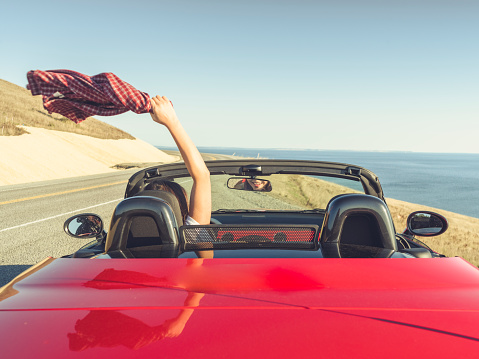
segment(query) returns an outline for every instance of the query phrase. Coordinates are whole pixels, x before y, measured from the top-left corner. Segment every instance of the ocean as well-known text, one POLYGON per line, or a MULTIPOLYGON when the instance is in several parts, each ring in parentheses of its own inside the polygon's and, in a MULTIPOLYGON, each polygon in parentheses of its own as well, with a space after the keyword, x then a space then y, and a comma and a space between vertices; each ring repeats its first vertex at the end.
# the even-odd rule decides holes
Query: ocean
POLYGON ((221 148, 213 147, 199 147, 200 152, 274 159, 313 160, 338 162, 357 165, 371 170, 378 176, 384 191, 385 196, 408 202, 420 204, 479 218, 479 154, 418 153, 414 152, 372 152, 350 151, 308 150, 272 149, 221 148))

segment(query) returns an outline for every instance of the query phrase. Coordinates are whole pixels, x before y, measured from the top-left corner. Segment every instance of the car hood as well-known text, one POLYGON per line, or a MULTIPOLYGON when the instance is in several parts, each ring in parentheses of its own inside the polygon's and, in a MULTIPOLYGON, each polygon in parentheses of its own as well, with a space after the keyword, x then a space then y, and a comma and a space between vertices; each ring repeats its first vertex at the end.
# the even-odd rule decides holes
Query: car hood
POLYGON ((378 357, 405 350, 408 356, 472 356, 479 348, 479 271, 461 258, 436 258, 432 259, 136 259, 129 260, 48 259, 0 291, 1 352, 20 357, 31 355, 62 357, 74 356, 97 357, 140 357, 162 354, 166 357, 192 357, 313 356, 318 354, 343 357, 378 357))

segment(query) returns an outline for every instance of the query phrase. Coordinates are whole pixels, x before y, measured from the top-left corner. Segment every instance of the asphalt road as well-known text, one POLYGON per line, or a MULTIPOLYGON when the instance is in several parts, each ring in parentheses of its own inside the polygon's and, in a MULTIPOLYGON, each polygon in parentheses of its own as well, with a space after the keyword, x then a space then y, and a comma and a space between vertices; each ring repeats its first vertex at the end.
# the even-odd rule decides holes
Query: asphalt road
MULTIPOLYGON (((0 286, 4 285, 30 266, 48 257, 60 257, 73 252, 90 241, 73 238, 64 233, 63 227, 64 221, 75 214, 91 212, 100 215, 105 223, 105 227, 109 228, 111 214, 116 206, 123 198, 126 184, 130 176, 140 169, 135 169, 103 174, 6 186, 0 186, 0 286)), ((204 160, 230 159, 230 156, 203 154, 204 160)))

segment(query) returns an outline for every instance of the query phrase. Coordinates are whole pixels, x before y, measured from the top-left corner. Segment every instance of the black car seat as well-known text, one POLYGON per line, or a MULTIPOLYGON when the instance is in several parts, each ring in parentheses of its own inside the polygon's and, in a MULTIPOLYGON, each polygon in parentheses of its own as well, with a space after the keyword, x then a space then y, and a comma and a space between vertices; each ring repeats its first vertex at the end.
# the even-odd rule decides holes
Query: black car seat
MULTIPOLYGON (((128 248, 135 247, 158 244, 162 244, 160 234, 156 223, 152 217, 147 215, 142 216, 138 216, 133 219, 130 226, 128 234, 127 246, 128 248)), ((145 196, 160 198, 165 201, 172 209, 176 220, 176 228, 179 228, 183 223, 180 207, 177 198, 170 192, 158 190, 145 190, 138 193, 132 197, 145 196)))
POLYGON ((393 222, 388 208, 382 200, 374 196, 362 194, 344 194, 332 198, 327 206, 322 228, 321 233, 321 246, 328 256, 337 257, 341 257, 342 247, 353 246, 372 247, 389 250, 385 252, 397 251, 397 243, 395 237, 395 231, 393 222))
POLYGON ((159 190, 145 190, 133 195, 136 196, 149 196, 159 198, 163 200, 170 206, 173 211, 178 226, 183 226, 183 221, 180 206, 178 200, 175 195, 170 192, 159 190))
POLYGON ((108 254, 114 252, 115 256, 126 257, 176 257, 179 244, 178 239, 178 229, 183 223, 180 208, 177 198, 171 193, 159 190, 145 190, 125 199, 118 204, 113 214, 105 248, 108 254))

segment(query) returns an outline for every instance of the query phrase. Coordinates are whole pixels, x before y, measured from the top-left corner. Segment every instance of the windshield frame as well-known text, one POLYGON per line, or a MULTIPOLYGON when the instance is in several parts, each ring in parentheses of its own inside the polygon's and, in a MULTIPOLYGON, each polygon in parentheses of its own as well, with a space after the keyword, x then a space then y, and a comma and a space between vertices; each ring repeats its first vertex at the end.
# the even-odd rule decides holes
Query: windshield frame
MULTIPOLYGON (((212 161, 205 161, 211 175, 252 176, 268 176, 274 174, 293 174, 342 178, 354 181, 360 181, 365 193, 379 198, 384 201, 384 194, 380 183, 376 175, 372 172, 364 168, 355 165, 332 162, 293 160, 244 159, 236 160, 212 161)), ((125 192, 125 198, 133 196, 145 188, 151 182, 158 179, 172 180, 184 177, 190 177, 184 162, 166 164, 150 167, 141 170, 132 175, 129 180, 125 192)))

